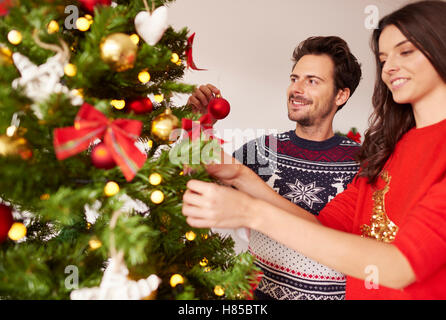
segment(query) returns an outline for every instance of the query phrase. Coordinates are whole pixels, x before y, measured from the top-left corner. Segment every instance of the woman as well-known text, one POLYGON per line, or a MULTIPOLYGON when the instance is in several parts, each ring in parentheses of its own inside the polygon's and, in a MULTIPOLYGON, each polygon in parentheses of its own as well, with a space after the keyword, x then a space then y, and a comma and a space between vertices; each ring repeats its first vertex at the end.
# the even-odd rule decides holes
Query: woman
POLYGON ((184 197, 183 212, 191 226, 199 228, 210 227, 229 228, 246 227, 255 229, 321 263, 348 275, 346 299, 445 299, 446 295, 446 147, 442 140, 446 133, 446 25, 443 20, 446 15, 446 3, 439 1, 423 1, 408 5, 382 19, 372 38, 372 46, 377 62, 378 75, 373 98, 374 110, 360 155, 361 171, 350 186, 324 208, 317 218, 277 195, 254 174, 241 165, 212 165, 208 167, 209 172, 227 184, 234 186, 245 193, 230 188, 197 181, 190 181, 184 197))

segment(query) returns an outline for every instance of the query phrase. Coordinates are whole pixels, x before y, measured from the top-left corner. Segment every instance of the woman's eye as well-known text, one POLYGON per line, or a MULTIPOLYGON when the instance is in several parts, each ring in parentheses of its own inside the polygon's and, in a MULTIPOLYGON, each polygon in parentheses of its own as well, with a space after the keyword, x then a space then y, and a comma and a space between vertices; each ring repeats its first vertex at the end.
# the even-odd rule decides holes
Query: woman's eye
POLYGON ((407 50, 409 51, 404 51, 400 54, 404 56, 411 54, 413 51, 411 50, 407 50))

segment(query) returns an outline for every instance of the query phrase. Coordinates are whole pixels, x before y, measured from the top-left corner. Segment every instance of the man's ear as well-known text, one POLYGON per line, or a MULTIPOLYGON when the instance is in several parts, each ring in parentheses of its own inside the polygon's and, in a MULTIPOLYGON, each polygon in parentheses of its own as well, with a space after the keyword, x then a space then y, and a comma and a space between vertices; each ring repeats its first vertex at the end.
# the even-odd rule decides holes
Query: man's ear
POLYGON ((350 89, 348 88, 343 88, 345 89, 340 89, 337 94, 335 100, 336 105, 339 107, 347 102, 350 97, 350 89))

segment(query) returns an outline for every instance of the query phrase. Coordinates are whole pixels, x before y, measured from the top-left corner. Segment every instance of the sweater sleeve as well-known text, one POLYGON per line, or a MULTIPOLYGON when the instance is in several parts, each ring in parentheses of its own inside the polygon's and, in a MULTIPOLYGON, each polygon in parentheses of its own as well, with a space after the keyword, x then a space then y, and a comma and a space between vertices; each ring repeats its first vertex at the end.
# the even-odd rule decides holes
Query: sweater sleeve
POLYGON ((405 221, 400 227, 395 240, 393 243, 403 254, 407 258, 415 273, 418 281, 423 281, 434 273, 446 264, 446 177, 442 181, 431 187, 424 197, 415 208, 408 216, 405 221))
POLYGON ((353 229, 353 223, 356 210, 356 205, 358 197, 360 178, 355 177, 351 183, 350 183, 345 191, 339 194, 331 201, 321 211, 317 217, 320 222, 325 226, 341 231, 351 233, 353 229))

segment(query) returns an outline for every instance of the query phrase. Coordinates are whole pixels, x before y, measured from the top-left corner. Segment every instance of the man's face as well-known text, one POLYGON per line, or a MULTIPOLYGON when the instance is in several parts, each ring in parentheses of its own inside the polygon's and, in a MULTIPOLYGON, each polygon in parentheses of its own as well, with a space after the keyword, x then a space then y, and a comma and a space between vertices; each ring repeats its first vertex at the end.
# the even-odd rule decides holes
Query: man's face
POLYGON ((288 101, 288 113, 289 119, 296 122, 300 125, 306 127, 318 126, 325 121, 331 121, 338 107, 335 102, 335 98, 336 94, 334 80, 334 64, 331 58, 327 55, 304 55, 297 63, 290 77, 291 82, 287 91, 288 101))

